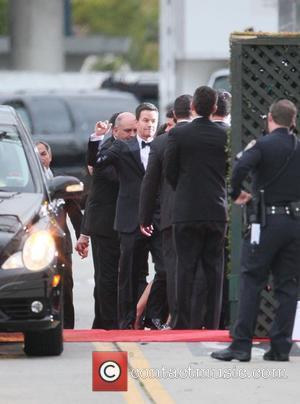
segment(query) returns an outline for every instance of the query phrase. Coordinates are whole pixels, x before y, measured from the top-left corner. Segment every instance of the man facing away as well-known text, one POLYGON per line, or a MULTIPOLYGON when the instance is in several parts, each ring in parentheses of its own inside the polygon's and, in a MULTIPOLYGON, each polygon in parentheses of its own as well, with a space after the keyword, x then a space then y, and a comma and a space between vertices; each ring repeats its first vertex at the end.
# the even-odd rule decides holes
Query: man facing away
POLYGON ((165 158, 166 162, 166 177, 175 191, 175 201, 173 218, 177 256, 177 315, 172 321, 172 327, 179 329, 191 329, 191 301, 196 271, 201 264, 206 278, 207 290, 207 307, 205 323, 207 328, 214 329, 219 327, 222 295, 224 238, 226 230, 227 213, 226 208, 226 188, 225 184, 226 170, 226 152, 227 136, 225 130, 211 121, 212 114, 216 111, 217 93, 209 87, 203 86, 196 89, 193 97, 192 108, 199 117, 195 118, 192 122, 173 129, 169 135, 165 158))

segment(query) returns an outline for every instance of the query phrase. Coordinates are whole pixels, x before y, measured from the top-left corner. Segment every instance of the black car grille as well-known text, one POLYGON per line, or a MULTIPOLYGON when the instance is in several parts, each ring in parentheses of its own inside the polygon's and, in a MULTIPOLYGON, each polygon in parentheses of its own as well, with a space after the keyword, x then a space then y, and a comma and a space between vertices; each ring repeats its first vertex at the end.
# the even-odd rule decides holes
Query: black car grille
POLYGON ((0 300, 0 320, 1 318, 1 312, 3 313, 11 319, 19 320, 22 319, 36 318, 40 318, 44 316, 46 309, 44 300, 38 299, 44 304, 44 309, 39 313, 32 313, 31 308, 32 299, 15 299, 13 300, 0 300))

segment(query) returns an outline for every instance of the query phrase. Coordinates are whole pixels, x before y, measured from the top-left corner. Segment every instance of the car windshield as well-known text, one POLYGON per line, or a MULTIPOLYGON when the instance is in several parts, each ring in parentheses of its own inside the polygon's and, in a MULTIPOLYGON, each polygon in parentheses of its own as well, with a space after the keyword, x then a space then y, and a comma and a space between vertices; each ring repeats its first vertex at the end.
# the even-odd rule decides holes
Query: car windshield
POLYGON ((128 99, 121 97, 120 98, 116 97, 112 98, 106 97, 86 97, 82 96, 80 97, 68 98, 68 103, 78 127, 80 131, 85 134, 93 132, 96 121, 108 120, 115 112, 124 112, 122 111, 134 112, 137 105, 136 101, 133 97, 128 99))
POLYGON ((71 119, 66 103, 62 100, 56 97, 33 97, 31 103, 31 112, 33 116, 34 128, 33 126, 34 133, 43 134, 49 134, 58 133, 56 134, 72 133, 73 129, 73 125, 71 119))
POLYGON ((24 151, 24 147, 17 130, 14 126, 8 126, 0 125, 0 190, 10 192, 34 192, 34 185, 26 156, 24 151))

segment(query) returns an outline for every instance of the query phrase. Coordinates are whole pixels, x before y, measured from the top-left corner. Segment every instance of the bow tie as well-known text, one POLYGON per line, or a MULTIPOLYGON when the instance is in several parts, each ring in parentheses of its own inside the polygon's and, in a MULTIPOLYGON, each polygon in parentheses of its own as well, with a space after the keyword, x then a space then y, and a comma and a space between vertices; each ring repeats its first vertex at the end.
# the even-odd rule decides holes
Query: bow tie
POLYGON ((141 144, 142 149, 146 147, 146 146, 150 147, 151 142, 148 142, 148 143, 144 141, 142 141, 141 144))

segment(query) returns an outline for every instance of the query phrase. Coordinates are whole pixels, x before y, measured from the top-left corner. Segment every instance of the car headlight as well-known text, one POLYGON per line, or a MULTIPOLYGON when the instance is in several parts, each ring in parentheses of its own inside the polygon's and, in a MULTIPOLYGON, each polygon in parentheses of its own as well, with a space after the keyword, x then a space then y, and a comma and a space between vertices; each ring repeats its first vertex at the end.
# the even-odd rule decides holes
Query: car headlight
POLYGON ((25 266, 28 269, 34 271, 40 270, 48 266, 52 262, 56 255, 56 248, 54 239, 48 231, 43 230, 32 233, 25 242, 22 252, 18 252, 14 254, 7 259, 2 266, 2 269, 13 269, 20 268, 25 266))

